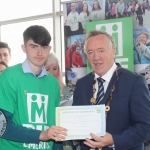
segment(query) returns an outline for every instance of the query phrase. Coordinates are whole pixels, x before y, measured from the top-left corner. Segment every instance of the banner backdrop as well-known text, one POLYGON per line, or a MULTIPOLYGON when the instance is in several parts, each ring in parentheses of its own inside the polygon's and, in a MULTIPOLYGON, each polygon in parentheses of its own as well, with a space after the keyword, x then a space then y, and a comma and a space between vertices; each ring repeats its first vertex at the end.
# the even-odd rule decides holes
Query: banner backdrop
POLYGON ((66 78, 66 82, 67 86, 75 86, 77 80, 87 74, 87 70, 91 71, 89 64, 87 63, 87 59, 86 55, 83 50, 84 44, 85 34, 89 31, 95 29, 106 31, 114 37, 117 44, 116 62, 120 62, 122 66, 130 70, 142 75, 146 78, 148 85, 150 85, 150 41, 149 43, 150 35, 150 9, 149 0, 143 1, 145 0, 138 0, 140 1, 132 0, 119 0, 121 1, 115 0, 88 0, 80 1, 75 2, 71 1, 66 3, 63 5, 64 9, 64 22, 65 56, 66 78), (117 8, 122 2, 122 10, 117 8))

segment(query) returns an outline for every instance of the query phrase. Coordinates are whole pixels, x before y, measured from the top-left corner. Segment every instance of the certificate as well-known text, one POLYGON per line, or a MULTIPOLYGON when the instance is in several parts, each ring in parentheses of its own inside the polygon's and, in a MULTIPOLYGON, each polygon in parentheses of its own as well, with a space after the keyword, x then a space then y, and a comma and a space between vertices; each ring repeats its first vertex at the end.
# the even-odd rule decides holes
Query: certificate
POLYGON ((106 127, 105 109, 105 105, 90 105, 86 106, 70 106, 60 107, 56 107, 56 126, 60 126, 65 128, 69 131, 66 133, 68 134, 65 139, 65 140, 69 140, 82 139, 89 138, 91 139, 90 133, 92 133, 98 136, 102 136, 105 135, 106 127))

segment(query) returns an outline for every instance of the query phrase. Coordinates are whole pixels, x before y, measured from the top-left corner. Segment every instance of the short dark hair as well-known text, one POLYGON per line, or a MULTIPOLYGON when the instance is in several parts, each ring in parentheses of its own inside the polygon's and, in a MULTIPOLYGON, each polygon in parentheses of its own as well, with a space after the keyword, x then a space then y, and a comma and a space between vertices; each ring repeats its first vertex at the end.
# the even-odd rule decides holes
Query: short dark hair
POLYGON ((10 55, 11 55, 11 50, 7 43, 3 42, 0 42, 0 48, 7 48, 10 55))
POLYGON ((23 32, 24 44, 25 44, 27 43, 29 39, 31 39, 36 43, 42 46, 48 46, 50 44, 51 40, 51 36, 47 29, 45 27, 38 25, 34 25, 29 27, 23 32))

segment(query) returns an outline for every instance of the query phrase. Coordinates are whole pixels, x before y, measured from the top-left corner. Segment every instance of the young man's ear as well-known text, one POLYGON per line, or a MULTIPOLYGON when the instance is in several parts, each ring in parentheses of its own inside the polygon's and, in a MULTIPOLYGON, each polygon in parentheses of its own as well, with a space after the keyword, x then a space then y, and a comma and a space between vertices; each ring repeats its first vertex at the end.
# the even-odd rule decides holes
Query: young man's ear
POLYGON ((24 45, 22 43, 21 47, 24 53, 26 53, 26 49, 24 45))

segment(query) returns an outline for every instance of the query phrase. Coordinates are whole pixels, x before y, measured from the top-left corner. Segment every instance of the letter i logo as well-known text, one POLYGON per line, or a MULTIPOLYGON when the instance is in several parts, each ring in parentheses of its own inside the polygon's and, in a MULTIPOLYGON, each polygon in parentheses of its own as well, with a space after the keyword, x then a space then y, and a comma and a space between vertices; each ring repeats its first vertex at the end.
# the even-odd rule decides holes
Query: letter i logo
POLYGON ((97 13, 94 13, 94 19, 97 20, 97 13))
POLYGON ((28 112, 29 122, 36 123, 47 123, 47 112, 48 100, 48 96, 46 95, 32 93, 28 93, 27 96, 28 112))
POLYGON ((122 33, 122 22, 117 22, 113 23, 99 24, 96 25, 96 30, 99 30, 107 32, 108 34, 112 35, 115 40, 116 46, 116 56, 123 56, 123 48, 122 44, 123 46, 123 42, 122 38, 123 40, 122 33))
POLYGON ((76 15, 72 16, 74 17, 74 21, 77 21, 77 19, 76 15))

